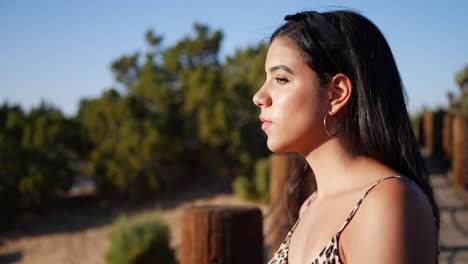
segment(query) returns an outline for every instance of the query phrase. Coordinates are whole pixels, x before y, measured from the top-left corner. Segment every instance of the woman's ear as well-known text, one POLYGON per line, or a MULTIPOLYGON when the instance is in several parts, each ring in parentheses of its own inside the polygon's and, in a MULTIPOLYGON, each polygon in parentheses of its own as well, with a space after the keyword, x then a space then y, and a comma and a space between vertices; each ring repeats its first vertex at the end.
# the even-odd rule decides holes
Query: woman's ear
POLYGON ((352 84, 350 79, 345 75, 341 73, 337 73, 332 79, 329 83, 329 114, 331 115, 335 114, 341 110, 347 103, 350 100, 352 91, 352 84))

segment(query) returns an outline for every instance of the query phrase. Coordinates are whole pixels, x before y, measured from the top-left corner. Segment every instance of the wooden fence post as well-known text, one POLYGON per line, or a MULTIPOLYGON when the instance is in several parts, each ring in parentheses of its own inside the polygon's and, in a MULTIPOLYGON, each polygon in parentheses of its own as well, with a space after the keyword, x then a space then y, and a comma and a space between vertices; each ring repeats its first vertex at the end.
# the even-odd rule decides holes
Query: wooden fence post
POLYGON ((433 157, 439 158, 443 157, 443 120, 445 115, 445 111, 438 111, 436 112, 425 112, 423 118, 424 122, 425 150, 433 157))
POLYGON ((433 152, 433 141, 434 137, 433 130, 433 123, 434 117, 432 112, 425 112, 423 116, 424 134, 424 147, 427 152, 432 156, 433 152))
POLYGON ((263 231, 262 214, 259 208, 233 206, 204 206, 187 209, 182 218, 180 264, 263 264, 263 231))
POLYGON ((463 149, 464 157, 463 163, 464 169, 464 185, 463 187, 466 191, 468 187, 468 119, 467 117, 463 117, 464 121, 464 137, 463 141, 464 145, 464 151, 463 149))
POLYGON ((466 122, 463 116, 458 115, 454 118, 453 123, 453 156, 452 171, 453 177, 452 181, 455 186, 463 186, 465 183, 465 171, 467 166, 465 162, 467 153, 466 144, 466 122))
POLYGON ((442 143, 444 160, 448 162, 449 161, 451 161, 453 156, 452 157, 453 135, 453 131, 452 133, 453 127, 452 123, 453 121, 453 115, 447 112, 443 119, 443 136, 442 143))
MULTIPOLYGON (((296 153, 271 154, 270 181, 270 188, 271 214, 269 217, 270 223, 266 237, 266 242, 269 247, 269 259, 272 257, 287 234, 289 228, 288 209, 287 199, 284 187, 289 177, 299 169, 298 154, 296 153)), ((304 199, 316 189, 315 180, 314 178, 306 178, 303 187, 300 191, 299 195, 304 199)))
POLYGON ((288 231, 286 226, 283 224, 287 223, 288 213, 288 207, 285 194, 284 196, 284 187, 287 181, 288 177, 295 168, 296 164, 294 154, 290 153, 279 154, 271 154, 270 179, 270 193, 271 209, 272 211, 269 217, 270 223, 265 241, 269 247, 269 254, 268 258, 270 259, 273 255, 286 235, 288 231))
POLYGON ((423 115, 418 125, 418 142, 421 147, 424 147, 426 143, 425 142, 425 137, 424 130, 425 128, 424 115, 423 115))
POLYGON ((432 155, 435 157, 440 159, 444 157, 443 152, 443 120, 446 114, 446 112, 441 110, 438 111, 433 113, 433 138, 434 136, 433 143, 433 150, 432 155))

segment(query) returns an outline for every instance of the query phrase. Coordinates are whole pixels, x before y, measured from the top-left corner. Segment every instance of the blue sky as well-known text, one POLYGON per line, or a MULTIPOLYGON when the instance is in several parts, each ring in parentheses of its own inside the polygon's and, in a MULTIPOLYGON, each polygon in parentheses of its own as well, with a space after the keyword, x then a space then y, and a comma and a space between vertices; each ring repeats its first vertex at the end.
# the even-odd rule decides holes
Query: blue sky
POLYGON ((343 1, 247 1, 243 0, 231 1, 178 0, 170 1, 145 0, 129 1, 118 0, 110 1, 43 1, 5 0, 0 2, 0 102, 18 103, 28 110, 43 99, 62 109, 69 116, 76 114, 80 98, 97 97, 105 90, 116 85, 110 70, 110 63, 122 55, 145 50, 144 34, 149 28, 164 36, 164 45, 168 47, 184 36, 191 33, 194 22, 206 23, 213 29, 221 29, 225 36, 221 50, 221 58, 234 53, 236 48, 242 48, 266 39, 283 21, 284 15, 311 9, 322 11, 344 8, 356 10, 372 20, 382 31, 391 47, 407 90, 410 111, 414 113, 425 105, 431 108, 447 105, 447 91, 459 92, 453 77, 468 63, 468 1, 343 1))

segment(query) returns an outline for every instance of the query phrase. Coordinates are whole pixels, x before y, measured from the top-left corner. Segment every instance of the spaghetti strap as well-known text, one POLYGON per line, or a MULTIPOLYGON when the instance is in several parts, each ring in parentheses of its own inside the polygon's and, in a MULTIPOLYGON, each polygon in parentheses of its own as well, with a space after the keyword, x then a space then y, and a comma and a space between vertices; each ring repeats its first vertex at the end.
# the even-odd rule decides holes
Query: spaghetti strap
POLYGON ((394 178, 401 178, 399 179, 405 178, 406 180, 406 177, 396 175, 394 176, 390 176, 383 178, 380 179, 376 182, 367 190, 363 196, 358 202, 349 215, 339 230, 337 234, 338 237, 343 231, 350 221, 354 216, 362 203, 364 199, 372 189, 378 185, 380 183, 387 179, 394 178))

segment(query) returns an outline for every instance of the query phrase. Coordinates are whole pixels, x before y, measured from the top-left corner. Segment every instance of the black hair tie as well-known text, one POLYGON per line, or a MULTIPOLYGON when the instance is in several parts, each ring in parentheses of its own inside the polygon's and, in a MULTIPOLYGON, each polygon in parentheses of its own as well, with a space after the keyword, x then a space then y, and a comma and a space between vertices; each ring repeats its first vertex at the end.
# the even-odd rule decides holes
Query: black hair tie
POLYGON ((293 15, 286 15, 284 18, 284 20, 289 21, 296 21, 300 20, 303 16, 302 13, 297 13, 293 15))
POLYGON ((321 14, 315 11, 306 11, 290 15, 286 15, 283 20, 290 21, 296 21, 305 23, 308 26, 315 32, 319 35, 317 40, 323 44, 332 45, 342 45, 343 43, 342 39, 339 33, 333 25, 321 14))

